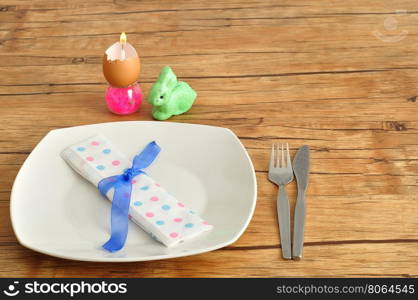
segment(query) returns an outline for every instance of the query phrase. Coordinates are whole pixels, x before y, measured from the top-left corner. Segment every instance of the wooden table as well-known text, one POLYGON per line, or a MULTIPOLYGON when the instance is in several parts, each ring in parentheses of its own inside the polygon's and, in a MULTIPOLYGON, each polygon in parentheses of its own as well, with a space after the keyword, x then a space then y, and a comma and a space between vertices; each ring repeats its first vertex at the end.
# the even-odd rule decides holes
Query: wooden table
MULTIPOLYGON (((345 1, 290 0, 278 1, 111 1, 107 0, 39 1, 2 0, 0 6, 0 248, 0 275, 4 276, 225 277, 330 276, 394 276, 409 277, 418 275, 418 64, 418 17, 416 1, 363 0, 345 1), (14 178, 26 157, 47 132, 53 129, 93 123, 134 120, 150 120, 150 106, 145 103, 139 113, 128 116, 116 116, 107 111, 103 97, 106 86, 101 70, 101 61, 104 50, 117 39, 121 31, 126 31, 130 42, 139 50, 142 61, 141 84, 146 94, 162 66, 169 65, 198 91, 198 100, 189 113, 175 117, 170 121, 223 126, 232 129, 246 147, 255 165, 259 191, 255 214, 247 230, 237 242, 223 249, 199 255, 169 260, 132 263, 89 263, 63 260, 36 253, 19 245, 12 231, 9 214, 10 192, 14 178), (312 162, 304 258, 301 262, 282 261, 275 208, 277 188, 266 179, 270 145, 277 141, 290 143, 293 152, 304 143, 312 147, 312 162)), ((294 205, 295 183, 288 188, 294 205)))

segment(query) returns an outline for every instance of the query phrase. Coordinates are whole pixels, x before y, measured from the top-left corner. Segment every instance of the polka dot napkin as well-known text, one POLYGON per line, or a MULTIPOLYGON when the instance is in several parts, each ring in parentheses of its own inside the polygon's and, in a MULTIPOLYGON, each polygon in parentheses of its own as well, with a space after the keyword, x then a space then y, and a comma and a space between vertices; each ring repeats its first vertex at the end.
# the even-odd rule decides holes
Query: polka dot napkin
MULTIPOLYGON (((194 237, 213 228, 207 221, 202 220, 199 215, 189 209, 166 191, 148 175, 141 174, 132 179, 132 187, 131 200, 129 212, 129 218, 138 225, 155 239, 167 246, 174 246, 186 240, 194 237)), ((124 169, 131 167, 132 163, 121 153, 103 136, 97 135, 70 147, 66 148, 61 154, 62 158, 77 172, 83 177, 97 187, 98 183, 104 178, 116 175, 122 174, 124 169)), ((106 195, 110 201, 113 196, 113 188, 106 195)), ((110 224, 110 215, 102 217, 109 218, 110 224)), ((138 149, 138 153, 143 149, 138 149)), ((158 163, 158 158, 154 163, 158 163)))

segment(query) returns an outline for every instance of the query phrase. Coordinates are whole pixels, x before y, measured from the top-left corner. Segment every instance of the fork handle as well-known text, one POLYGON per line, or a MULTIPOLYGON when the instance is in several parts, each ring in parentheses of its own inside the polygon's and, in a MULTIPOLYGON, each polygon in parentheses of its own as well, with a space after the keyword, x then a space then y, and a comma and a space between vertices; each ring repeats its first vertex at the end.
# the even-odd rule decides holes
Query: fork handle
POLYGON ((298 260, 302 259, 304 240, 304 236, 306 208, 305 194, 305 190, 298 189, 297 198, 295 209, 294 220, 294 225, 293 248, 293 259, 298 260))
POLYGON ((284 259, 292 259, 291 247, 291 243, 290 220, 290 211, 288 198, 286 190, 284 185, 279 185, 279 192, 277 202, 277 208, 279 225, 282 254, 284 259))

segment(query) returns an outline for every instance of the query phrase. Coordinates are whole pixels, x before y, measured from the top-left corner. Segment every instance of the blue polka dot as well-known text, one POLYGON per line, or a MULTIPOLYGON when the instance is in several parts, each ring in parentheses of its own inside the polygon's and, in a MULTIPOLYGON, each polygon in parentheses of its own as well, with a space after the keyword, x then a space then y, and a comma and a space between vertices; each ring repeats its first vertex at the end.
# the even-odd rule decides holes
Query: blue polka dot
POLYGON ((164 205, 163 204, 162 209, 167 211, 168 210, 171 208, 169 205, 164 205))
POLYGON ((111 150, 109 149, 105 149, 102 151, 104 154, 108 154, 111 153, 111 150))
POLYGON ((134 205, 137 206, 141 206, 142 204, 142 202, 138 201, 134 202, 134 205))
POLYGON ((184 227, 189 228, 191 228, 195 225, 192 223, 188 223, 184 225, 186 226, 184 227))
POLYGON ((78 147, 77 150, 81 152, 85 151, 87 149, 84 147, 78 147))
POLYGON ((97 164, 96 169, 100 170, 104 170, 105 168, 106 167, 102 165, 98 165, 97 164))
POLYGON ((188 212, 191 214, 195 214, 195 212, 191 210, 188 212))
POLYGON ((157 223, 155 224, 159 225, 163 225, 166 223, 164 221, 160 220, 155 222, 157 223))
POLYGON ((144 191, 149 189, 149 186, 144 186, 140 188, 140 190, 144 190, 144 191))

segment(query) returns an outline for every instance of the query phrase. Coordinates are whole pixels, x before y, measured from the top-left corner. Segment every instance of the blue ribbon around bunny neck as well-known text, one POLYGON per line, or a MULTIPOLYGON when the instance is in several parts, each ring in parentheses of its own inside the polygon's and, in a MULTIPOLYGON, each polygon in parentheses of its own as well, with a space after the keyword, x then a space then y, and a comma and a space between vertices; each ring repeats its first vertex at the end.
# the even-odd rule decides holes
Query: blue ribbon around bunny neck
POLYGON ((148 144, 141 153, 140 153, 134 157, 132 167, 124 170, 123 174, 108 177, 101 180, 98 184, 98 188, 101 194, 105 196, 110 189, 114 188, 111 211, 111 234, 110 239, 101 247, 110 252, 115 252, 123 248, 127 237, 128 227, 128 217, 131 197, 132 185, 132 179, 140 174, 145 174, 143 169, 149 166, 155 159, 158 155, 161 149, 154 140, 148 144))

